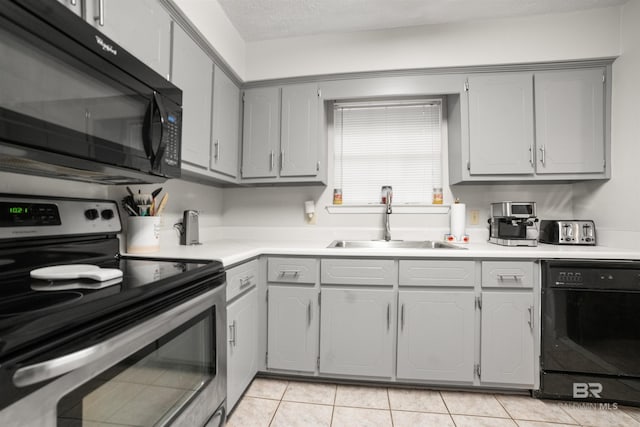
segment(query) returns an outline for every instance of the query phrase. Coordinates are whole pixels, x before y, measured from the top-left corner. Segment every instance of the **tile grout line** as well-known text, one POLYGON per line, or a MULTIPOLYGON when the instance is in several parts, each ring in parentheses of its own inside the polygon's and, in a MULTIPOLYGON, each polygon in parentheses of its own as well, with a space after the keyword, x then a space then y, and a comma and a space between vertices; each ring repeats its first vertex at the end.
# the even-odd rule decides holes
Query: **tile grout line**
POLYGON ((282 403, 282 400, 291 382, 287 380, 287 384, 278 401, 278 404, 268 424, 268 426, 271 426, 282 403))
POLYGON ((391 426, 394 427, 394 422, 392 408, 390 400, 389 389, 387 386, 386 390, 387 398, 389 409, 389 413, 391 421, 391 426))

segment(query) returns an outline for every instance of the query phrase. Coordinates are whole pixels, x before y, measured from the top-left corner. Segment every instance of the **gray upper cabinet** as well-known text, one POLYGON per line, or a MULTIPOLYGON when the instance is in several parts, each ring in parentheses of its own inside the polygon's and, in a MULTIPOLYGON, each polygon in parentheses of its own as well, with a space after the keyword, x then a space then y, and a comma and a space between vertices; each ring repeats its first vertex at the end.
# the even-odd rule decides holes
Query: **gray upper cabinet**
POLYGON ((158 73, 168 78, 170 67, 171 26, 171 17, 158 0, 103 0, 101 9, 98 0, 86 0, 86 19, 109 37, 158 73))
POLYGON ((282 90, 281 154, 281 176, 314 176, 319 172, 317 150, 319 135, 318 131, 319 117, 318 113, 319 105, 317 84, 306 84, 304 85, 285 86, 282 90))
POLYGON ((610 178, 611 85, 607 77, 612 72, 609 63, 597 66, 525 72, 511 72, 469 75, 465 94, 449 96, 449 161, 450 183, 485 182, 570 181, 610 178))
POLYGON ((239 166, 238 162, 240 115, 240 89, 219 67, 214 66, 213 94, 212 145, 210 163, 210 169, 229 176, 236 178, 239 166))
POLYGON ((276 162, 278 154, 280 135, 280 89, 276 87, 247 89, 243 96, 244 109, 243 130, 242 178, 273 178, 277 176, 276 162))
POLYGON ((604 128, 605 108, 604 95, 605 71, 602 67, 596 69, 544 72, 536 73, 535 78, 536 143, 538 151, 538 159, 536 170, 538 174, 565 173, 602 173, 605 169, 605 133, 604 128))
POLYGON ((473 175, 518 174, 532 174, 534 169, 533 164, 534 133, 533 112, 533 75, 529 73, 499 74, 470 76, 468 80, 469 114, 469 172, 473 175))
POLYGON ((243 128, 242 181, 246 183, 273 183, 324 182, 326 167, 321 160, 326 151, 325 134, 320 130, 321 104, 316 83, 247 89, 243 97, 244 107, 243 128))
POLYGON ((183 90, 182 161, 205 169, 209 168, 211 132, 212 90, 212 70, 213 64, 211 60, 179 25, 174 25, 173 34, 172 82, 183 90))

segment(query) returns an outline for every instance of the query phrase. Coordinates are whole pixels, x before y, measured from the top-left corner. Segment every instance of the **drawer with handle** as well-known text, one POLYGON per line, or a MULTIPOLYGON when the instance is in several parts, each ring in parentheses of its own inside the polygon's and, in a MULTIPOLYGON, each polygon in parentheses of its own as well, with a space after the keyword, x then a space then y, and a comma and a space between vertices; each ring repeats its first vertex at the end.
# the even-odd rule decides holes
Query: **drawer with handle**
POLYGON ((535 263, 530 261, 482 261, 482 288, 493 287, 505 287, 528 288, 533 287, 534 279, 534 269, 535 263))
POLYGON ((257 284, 259 275, 259 264, 257 259, 226 270, 227 278, 227 301, 229 301, 257 284))
POLYGON ((318 266, 318 260, 314 258, 290 258, 270 257, 268 260, 268 282, 289 283, 297 283, 314 284, 316 281, 318 266))

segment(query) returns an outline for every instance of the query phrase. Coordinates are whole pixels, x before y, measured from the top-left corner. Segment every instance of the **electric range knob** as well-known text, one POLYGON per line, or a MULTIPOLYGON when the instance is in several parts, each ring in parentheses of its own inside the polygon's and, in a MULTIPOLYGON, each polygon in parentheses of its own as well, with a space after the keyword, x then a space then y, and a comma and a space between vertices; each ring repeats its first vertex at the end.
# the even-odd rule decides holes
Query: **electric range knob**
POLYGON ((112 209, 105 209, 101 211, 101 215, 102 219, 109 220, 113 218, 114 217, 114 213, 112 209))
POLYGON ((94 220, 98 218, 99 218, 100 215, 97 209, 89 209, 84 212, 86 218, 90 220, 94 220))

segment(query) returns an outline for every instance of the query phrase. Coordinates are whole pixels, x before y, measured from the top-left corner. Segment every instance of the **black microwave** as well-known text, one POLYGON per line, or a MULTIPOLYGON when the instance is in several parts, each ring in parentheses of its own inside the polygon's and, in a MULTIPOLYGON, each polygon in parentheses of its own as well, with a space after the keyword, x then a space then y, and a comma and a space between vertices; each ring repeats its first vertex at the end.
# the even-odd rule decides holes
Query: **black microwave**
POLYGON ((6 0, 0 9, 0 142, 0 170, 107 184, 142 183, 161 182, 167 179, 180 177, 181 153, 182 91, 61 4, 55 0, 6 0))

